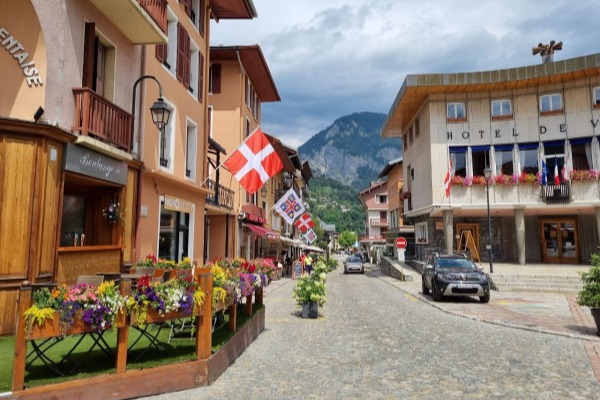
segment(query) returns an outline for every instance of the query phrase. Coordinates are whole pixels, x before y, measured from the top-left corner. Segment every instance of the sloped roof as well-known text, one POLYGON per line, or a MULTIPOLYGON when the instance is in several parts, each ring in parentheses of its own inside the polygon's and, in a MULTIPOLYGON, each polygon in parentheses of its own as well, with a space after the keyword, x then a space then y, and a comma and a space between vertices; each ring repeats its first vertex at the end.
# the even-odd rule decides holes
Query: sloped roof
POLYGON ((253 0, 211 0, 210 5, 211 17, 217 21, 221 19, 252 19, 258 16, 254 5, 253 0))

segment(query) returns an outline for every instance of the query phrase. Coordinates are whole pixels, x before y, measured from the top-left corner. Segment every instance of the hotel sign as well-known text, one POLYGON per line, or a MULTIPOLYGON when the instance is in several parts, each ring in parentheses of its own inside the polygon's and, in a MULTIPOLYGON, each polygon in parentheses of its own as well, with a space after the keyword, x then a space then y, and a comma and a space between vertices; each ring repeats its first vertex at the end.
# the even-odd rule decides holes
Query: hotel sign
POLYGON ((127 175, 128 167, 125 162, 117 160, 83 147, 71 143, 67 143, 64 161, 64 170, 110 182, 124 186, 127 184, 127 175))

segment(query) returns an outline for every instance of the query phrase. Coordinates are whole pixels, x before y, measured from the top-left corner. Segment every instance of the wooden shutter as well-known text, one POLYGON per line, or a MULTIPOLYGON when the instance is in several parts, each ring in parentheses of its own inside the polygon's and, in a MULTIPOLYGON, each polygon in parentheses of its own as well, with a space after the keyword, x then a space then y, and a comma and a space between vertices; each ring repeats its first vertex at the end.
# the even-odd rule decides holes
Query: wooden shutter
POLYGON ((206 1, 204 0, 200 0, 199 9, 198 21, 198 25, 199 31, 202 36, 204 36, 205 26, 206 4, 206 1))
POLYGON ((83 68, 82 87, 93 88, 95 82, 94 78, 94 74, 95 44, 95 23, 90 23, 86 22, 85 25, 84 49, 83 60, 83 68))
POLYGON ((156 58, 162 63, 164 63, 166 61, 167 55, 167 44, 163 44, 161 45, 157 45, 155 46, 156 54, 156 58))
POLYGON ((211 75, 212 83, 211 81, 212 89, 212 93, 215 94, 221 93, 221 64, 212 64, 211 68, 212 76, 211 75))
POLYGON ((198 82, 198 99, 201 103, 203 101, 204 87, 204 56, 201 51, 198 52, 199 56, 199 61, 198 82))
POLYGON ((191 63, 190 38, 189 34, 184 29, 184 47, 183 51, 185 56, 184 67, 184 77, 183 82, 185 87, 188 88, 190 87, 191 79, 191 63))
POLYGON ((184 51, 185 47, 185 39, 184 37, 186 32, 182 25, 178 21, 177 32, 178 30, 177 43, 177 51, 176 72, 176 76, 179 81, 184 82, 184 73, 186 56, 184 51))

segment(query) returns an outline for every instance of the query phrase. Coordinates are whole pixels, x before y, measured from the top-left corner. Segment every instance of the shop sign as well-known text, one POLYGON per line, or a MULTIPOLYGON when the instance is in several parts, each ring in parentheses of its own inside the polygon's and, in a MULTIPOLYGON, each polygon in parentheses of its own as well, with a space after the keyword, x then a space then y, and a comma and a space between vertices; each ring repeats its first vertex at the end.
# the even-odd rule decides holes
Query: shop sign
POLYGON ((125 186, 127 183, 127 175, 128 167, 125 162, 117 160, 83 147, 71 143, 67 143, 66 148, 66 152, 64 170, 69 171, 125 186))
POLYGON ((179 198, 167 195, 164 195, 164 209, 174 211, 182 212, 191 214, 193 207, 193 202, 179 198))
POLYGON ((242 212, 241 214, 240 212, 239 218, 243 220, 250 221, 262 224, 266 224, 267 223, 267 219, 262 217, 258 215, 252 214, 246 212, 242 212))
POLYGON ((5 50, 17 61, 24 75, 29 87, 43 85, 42 79, 39 75, 38 68, 35 67, 35 61, 31 60, 29 54, 20 42, 9 33, 4 27, 0 26, 0 43, 5 50))

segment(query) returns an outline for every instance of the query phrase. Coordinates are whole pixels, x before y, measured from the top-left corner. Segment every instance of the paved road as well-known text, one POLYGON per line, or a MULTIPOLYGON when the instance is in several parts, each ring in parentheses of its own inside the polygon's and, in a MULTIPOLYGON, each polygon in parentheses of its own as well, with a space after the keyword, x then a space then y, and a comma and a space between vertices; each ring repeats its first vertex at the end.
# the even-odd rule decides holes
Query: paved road
POLYGON ((299 317, 291 296, 293 281, 286 279, 274 282, 266 289, 265 302, 267 308, 266 329, 221 377, 209 387, 152 397, 156 399, 367 399, 600 399, 600 389, 581 340, 532 332, 470 320, 446 313, 389 284, 376 273, 368 272, 364 275, 343 275, 341 268, 328 275, 328 301, 317 320, 304 320, 299 317))

